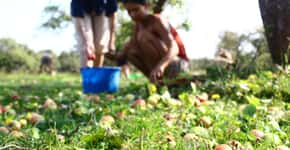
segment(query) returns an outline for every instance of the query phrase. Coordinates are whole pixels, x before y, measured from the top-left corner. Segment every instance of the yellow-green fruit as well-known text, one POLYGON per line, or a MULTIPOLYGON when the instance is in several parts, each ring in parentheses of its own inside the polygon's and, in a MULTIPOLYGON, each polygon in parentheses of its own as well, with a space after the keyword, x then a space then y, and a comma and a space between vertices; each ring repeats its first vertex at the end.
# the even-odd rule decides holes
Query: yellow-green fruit
POLYGON ((12 120, 8 125, 8 127, 12 130, 20 130, 21 129, 21 125, 20 122, 16 121, 17 120, 12 120))
POLYGON ((8 134, 9 132, 9 130, 5 127, 0 127, 0 134, 8 134))

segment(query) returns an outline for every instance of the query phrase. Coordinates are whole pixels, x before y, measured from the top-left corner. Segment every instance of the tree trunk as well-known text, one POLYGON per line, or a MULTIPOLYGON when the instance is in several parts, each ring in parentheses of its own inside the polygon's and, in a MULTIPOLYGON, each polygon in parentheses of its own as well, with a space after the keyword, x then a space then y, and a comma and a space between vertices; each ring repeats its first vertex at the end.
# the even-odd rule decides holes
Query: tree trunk
POLYGON ((163 6, 164 8, 165 2, 168 0, 158 0, 153 9, 153 12, 156 13, 161 13, 163 10, 163 6))
POLYGON ((290 0, 259 0, 260 9, 262 18, 264 25, 265 30, 268 44, 273 61, 275 63, 282 65, 289 64, 290 58, 290 50, 289 46, 290 42, 290 0))

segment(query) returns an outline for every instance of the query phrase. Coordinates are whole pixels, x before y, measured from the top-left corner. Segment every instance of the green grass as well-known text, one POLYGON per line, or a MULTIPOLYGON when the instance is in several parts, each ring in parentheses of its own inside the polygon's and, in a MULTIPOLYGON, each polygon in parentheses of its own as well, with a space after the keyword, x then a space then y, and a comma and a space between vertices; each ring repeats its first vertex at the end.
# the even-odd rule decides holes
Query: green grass
POLYGON ((7 108, 4 112, 0 112, 0 127, 4 127, 9 130, 8 134, 0 134, 0 149, 4 147, 12 148, 43 149, 171 149, 212 149, 219 144, 227 144, 234 149, 234 142, 238 144, 238 148, 259 149, 274 149, 280 145, 290 146, 290 117, 289 113, 290 103, 290 76, 282 73, 261 72, 244 79, 233 76, 226 77, 215 80, 207 77, 205 82, 191 85, 187 84, 174 88, 161 87, 157 89, 142 77, 132 80, 122 78, 119 92, 112 94, 99 93, 98 97, 90 95, 84 95, 82 92, 80 76, 69 74, 59 74, 55 76, 31 74, 0 74, 0 105, 7 108), (32 124, 29 119, 29 115, 35 113, 41 115, 45 119, 36 124, 32 124), (46 109, 43 105, 48 98, 57 104, 57 109, 46 109), (250 133, 252 129, 259 129, 266 135, 259 140, 250 133), (132 104, 137 98, 146 100, 146 106, 134 108, 132 104), (105 124, 100 120, 105 114, 114 117, 114 123, 105 124), (208 103, 202 103, 196 98, 206 92, 208 96, 208 103), (29 123, 18 129, 16 124, 25 120, 29 123), (201 118, 209 118, 210 124, 203 122, 201 118), (155 96, 157 103, 153 103, 150 94, 155 96), (124 118, 117 117, 118 112, 123 112, 124 118), (21 133, 23 136, 17 137, 16 133, 21 133), (176 104, 176 99, 181 102, 176 104), (165 116, 171 116, 168 120, 165 116))

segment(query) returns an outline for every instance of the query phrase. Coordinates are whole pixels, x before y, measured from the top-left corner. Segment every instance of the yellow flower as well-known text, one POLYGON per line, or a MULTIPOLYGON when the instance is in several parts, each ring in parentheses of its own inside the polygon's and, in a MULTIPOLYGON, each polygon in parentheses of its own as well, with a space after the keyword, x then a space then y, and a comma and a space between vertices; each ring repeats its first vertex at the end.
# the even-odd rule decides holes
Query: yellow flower
POLYGON ((220 95, 218 94, 214 94, 210 97, 215 100, 217 99, 220 99, 220 95))
POLYGON ((8 124, 11 122, 12 122, 12 118, 9 117, 5 119, 5 123, 8 124))

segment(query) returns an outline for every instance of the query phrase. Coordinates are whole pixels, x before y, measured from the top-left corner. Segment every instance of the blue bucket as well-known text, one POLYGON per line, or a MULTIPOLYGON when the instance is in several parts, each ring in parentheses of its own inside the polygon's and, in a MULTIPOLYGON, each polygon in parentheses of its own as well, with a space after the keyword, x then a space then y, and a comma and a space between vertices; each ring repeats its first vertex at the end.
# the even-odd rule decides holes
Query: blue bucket
POLYGON ((83 88, 83 92, 86 94, 95 94, 105 92, 112 93, 118 91, 120 75, 120 68, 118 67, 98 67, 90 68, 86 67, 88 68, 81 68, 82 84, 83 88))

